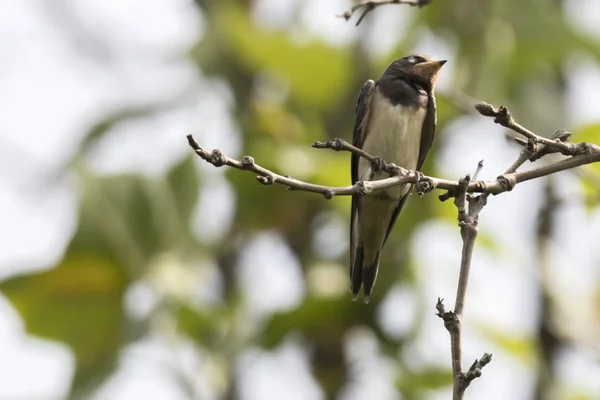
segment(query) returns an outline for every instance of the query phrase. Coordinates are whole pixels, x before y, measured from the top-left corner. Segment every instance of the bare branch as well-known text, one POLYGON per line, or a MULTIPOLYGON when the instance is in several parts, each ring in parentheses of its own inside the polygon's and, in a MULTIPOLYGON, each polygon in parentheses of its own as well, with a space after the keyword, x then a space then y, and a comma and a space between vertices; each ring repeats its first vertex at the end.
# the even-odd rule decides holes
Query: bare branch
MULTIPOLYGON (((377 181, 361 181, 351 186, 337 187, 332 187, 314 184, 302 181, 275 173, 255 163, 253 157, 245 156, 238 160, 227 157, 221 150, 217 149, 210 152, 201 147, 191 134, 187 136, 189 144, 200 157, 209 163, 217 167, 226 165, 237 169, 249 171, 258 174, 257 179, 260 183, 268 186, 276 183, 284 185, 288 187, 288 189, 322 194, 326 199, 331 199, 335 196, 356 194, 361 195, 365 195, 375 191, 384 189, 406 183, 417 183, 424 176, 391 164, 383 163, 389 168, 397 171, 397 175, 377 181)), ((450 188, 454 187, 455 182, 430 178, 434 185, 439 185, 439 187, 450 188)), ((376 157, 363 153, 370 160, 375 160, 376 157)), ((354 149, 359 150, 349 145, 354 152, 354 149)))
POLYGON ((523 165, 526 161, 530 160, 532 156, 536 150, 536 144, 534 140, 530 139, 525 143, 517 159, 505 172, 505 174, 515 173, 519 167, 523 165))
POLYGON ((451 342, 452 372, 453 370, 453 400, 462 400, 466 390, 473 380, 481 376, 481 369, 491 361, 492 355, 488 353, 484 353, 480 359, 476 359, 467 372, 463 372, 462 367, 461 328, 461 322, 459 317, 454 311, 445 311, 445 307, 443 303, 443 299, 438 298, 436 308, 438 312, 436 315, 444 321, 444 325, 450 334, 451 342))
POLYGON ((497 108, 485 102, 474 105, 479 114, 490 117, 494 117, 494 122, 512 130, 531 140, 536 144, 542 144, 555 149, 564 155, 571 156, 587 153, 589 144, 584 142, 576 144, 569 143, 567 142, 570 137, 570 133, 564 130, 560 129, 556 131, 551 139, 546 138, 538 135, 525 128, 516 122, 512 117, 508 109, 503 106, 497 108))
POLYGON ((455 205, 458 210, 458 218, 463 244, 460 273, 454 312, 460 317, 463 311, 473 250, 475 241, 477 234, 478 214, 485 205, 487 201, 487 195, 471 196, 467 195, 466 191, 471 177, 467 176, 459 181, 459 186, 458 193, 455 199, 455 205))
POLYGON ((389 173, 391 177, 402 173, 402 168, 392 163, 387 163, 379 157, 373 156, 359 148, 356 147, 339 138, 335 138, 326 142, 321 142, 317 141, 313 143, 312 147, 318 149, 331 149, 335 151, 347 151, 356 154, 372 163, 375 170, 380 170, 389 173))
POLYGON ((406 4, 412 6, 422 7, 432 2, 434 0, 360 0, 360 1, 342 14, 336 16, 342 18, 343 18, 347 21, 352 17, 355 12, 362 9, 362 12, 356 24, 357 27, 361 23, 365 16, 376 8, 383 5, 390 4, 406 4))
POLYGON ((478 162, 477 168, 473 176, 472 180, 475 181, 477 180, 480 173, 483 168, 484 164, 484 160, 483 159, 478 162))
MULTIPOLYGON (((457 209, 461 236, 463 243, 460 271, 454 310, 446 312, 442 300, 438 299, 436 307, 438 316, 443 319, 444 325, 450 334, 453 377, 453 400, 462 400, 467 388, 473 380, 481 375, 481 368, 491 361, 491 355, 485 353, 481 359, 475 361, 469 370, 465 373, 462 368, 462 319, 475 241, 478 233, 478 215, 487 202, 488 194, 471 195, 466 192, 472 178, 468 175, 459 180, 459 186, 456 192, 454 203, 457 209)), ((483 162, 480 162, 476 174, 480 171, 483 162)))
POLYGON ((482 368, 491 362, 492 358, 492 354, 484 353, 480 359, 476 359, 473 363, 469 369, 464 375, 462 382, 462 391, 464 391, 470 384, 473 380, 481 376, 481 372, 482 368))
MULTIPOLYGON (((228 157, 220 150, 216 149, 210 152, 201 147, 192 135, 187 135, 188 143, 201 158, 217 167, 226 165, 237 169, 251 171, 258 175, 257 180, 264 185, 281 184, 292 190, 304 191, 322 194, 327 200, 336 196, 357 194, 364 195, 380 190, 407 183, 417 184, 417 191, 421 194, 437 189, 449 190, 449 194, 440 196, 440 200, 446 200, 454 195, 459 186, 458 182, 427 176, 380 160, 383 170, 390 171, 391 177, 374 181, 360 181, 351 186, 335 187, 319 185, 302 181, 275 173, 255 163, 254 158, 245 155, 240 161, 228 157)), ((586 143, 578 143, 577 147, 583 146, 587 152, 532 170, 501 175, 494 181, 478 181, 468 183, 467 193, 482 193, 496 195, 513 189, 516 184, 582 165, 600 161, 600 147, 586 143)), ((346 150, 365 158, 372 162, 377 162, 378 158, 352 146, 340 139, 328 142, 315 144, 315 148, 334 148, 338 150, 346 150), (338 143, 342 143, 342 147, 338 148, 338 143)))
MULTIPOLYGON (((533 162, 545 156, 546 155, 556 153, 560 151, 554 147, 543 144, 538 146, 537 150, 532 155, 529 161, 533 162)), ((550 139, 555 141, 557 140, 563 142, 569 142, 572 134, 564 129, 557 129, 553 134, 550 139)))

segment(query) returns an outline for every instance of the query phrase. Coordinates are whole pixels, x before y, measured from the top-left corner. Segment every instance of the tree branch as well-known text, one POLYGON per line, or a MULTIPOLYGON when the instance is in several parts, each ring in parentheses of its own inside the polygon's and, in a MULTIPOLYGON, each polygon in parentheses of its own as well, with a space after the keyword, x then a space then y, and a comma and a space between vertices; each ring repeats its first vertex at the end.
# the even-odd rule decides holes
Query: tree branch
POLYGON ((462 349, 461 345, 462 333, 462 327, 459 315, 452 311, 446 312, 442 299, 438 298, 436 308, 438 312, 436 315, 443 319, 444 325, 450 334, 451 342, 452 372, 453 370, 453 400, 462 400, 466 390, 473 380, 481 376, 481 369, 492 360, 492 355, 488 353, 484 353, 481 358, 475 360, 467 372, 463 372, 462 367, 462 349))
POLYGON ((432 2, 434 0, 360 0, 360 1, 342 14, 336 16, 342 18, 343 18, 347 21, 352 17, 354 13, 361 9, 363 10, 356 24, 357 27, 361 23, 365 16, 376 8, 383 5, 390 4, 406 4, 412 6, 422 7, 432 2))
MULTIPOLYGON (((496 108, 486 102, 475 105, 475 107, 480 114, 489 117, 494 117, 494 122, 512 130, 520 134, 526 138, 533 141, 534 144, 541 144, 555 149, 564 155, 568 156, 572 156, 585 153, 589 151, 589 144, 584 142, 576 144, 568 143, 571 135, 568 131, 561 129, 557 130, 550 139, 540 136, 530 131, 514 121, 508 109, 503 106, 496 108)), ((546 154, 538 154, 537 160, 546 154)))
POLYGON ((515 173, 519 167, 523 165, 526 161, 530 160, 536 149, 536 145, 535 140, 529 139, 524 145, 517 159, 505 172, 505 174, 515 173))
MULTIPOLYGON (((370 161, 381 165, 382 170, 390 173, 391 177, 375 181, 360 181, 351 186, 335 187, 319 185, 302 181, 275 173, 255 163, 253 157, 245 156, 238 160, 227 157, 221 150, 217 149, 210 152, 200 146, 192 135, 187 135, 188 143, 201 158, 217 167, 226 166, 255 173, 259 182, 267 186, 276 183, 287 186, 289 190, 296 190, 322 194, 328 200, 335 196, 366 195, 376 191, 407 183, 417 184, 417 193, 422 194, 437 189, 449 190, 449 194, 440 196, 442 201, 451 198, 458 188, 459 182, 424 175, 386 162, 351 145, 341 139, 337 139, 323 143, 317 141, 313 146, 320 149, 326 148, 338 151, 343 150, 351 152, 370 161)), ((582 165, 600 161, 600 147, 586 143, 580 143, 575 146, 579 149, 586 149, 582 153, 549 165, 528 171, 511 173, 499 176, 495 181, 482 181, 470 182, 467 187, 467 193, 475 192, 496 195, 513 189, 516 184, 582 165)))
MULTIPOLYGON (((436 307, 438 316, 443 319, 444 325, 450 334, 453 377, 453 400, 463 399, 466 389, 474 379, 481 375, 481 368, 491 361, 491 355, 485 353, 481 359, 475 361, 469 370, 465 373, 462 368, 462 325, 461 320, 465 302, 473 250, 478 231, 478 215, 487 202, 488 194, 471 195, 466 193, 471 179, 469 175, 464 178, 460 179, 454 202, 458 212, 458 218, 463 245, 458 285, 454 311, 446 312, 442 299, 438 299, 436 307)), ((476 174, 480 171, 482 165, 480 161, 476 174)))

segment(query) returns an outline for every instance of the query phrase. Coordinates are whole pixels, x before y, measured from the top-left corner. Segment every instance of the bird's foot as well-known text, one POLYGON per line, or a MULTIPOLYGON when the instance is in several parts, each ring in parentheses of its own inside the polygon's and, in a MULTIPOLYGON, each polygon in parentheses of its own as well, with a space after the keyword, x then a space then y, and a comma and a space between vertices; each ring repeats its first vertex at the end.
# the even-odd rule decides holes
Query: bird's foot
POLYGON ((371 161, 371 168, 374 175, 379 175, 384 170, 385 164, 384 160, 381 157, 377 156, 371 161))
POLYGON ((425 175, 420 171, 414 171, 416 182, 417 183, 421 182, 425 180, 425 175))
POLYGON ((415 189, 418 196, 421 197, 425 194, 432 191, 435 188, 433 182, 430 178, 424 176, 422 173, 418 172, 419 176, 418 175, 418 180, 415 186, 415 189))

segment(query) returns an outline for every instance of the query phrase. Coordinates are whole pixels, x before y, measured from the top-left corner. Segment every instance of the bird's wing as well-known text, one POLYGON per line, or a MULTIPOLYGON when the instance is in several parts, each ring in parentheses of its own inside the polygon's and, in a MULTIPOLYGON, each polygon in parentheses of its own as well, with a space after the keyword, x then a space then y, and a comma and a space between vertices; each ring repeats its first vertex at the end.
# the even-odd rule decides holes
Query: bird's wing
MULTIPOLYGON (((375 82, 372 80, 367 80, 361 90, 357 103, 355 114, 355 121, 352 144, 356 147, 362 148, 365 136, 364 133, 364 129, 367 125, 370 110, 370 106, 373 94, 373 90, 375 86, 375 82)), ((352 185, 358 180, 358 170, 359 156, 355 154, 351 154, 351 169, 352 185)))
MULTIPOLYGON (((368 120, 370 112, 370 106, 374 91, 375 83, 373 80, 367 80, 361 90, 357 103, 355 114, 355 121, 352 144, 361 149, 364 143, 365 135, 364 131, 368 124, 368 120)), ((358 228, 357 224, 358 216, 358 208, 359 200, 357 195, 352 196, 351 216, 350 239, 350 274, 352 277, 352 270, 354 266, 356 257, 356 253, 358 249, 358 228)), ((358 181, 358 176, 359 156, 355 154, 351 154, 351 179, 353 184, 358 181)))
POLYGON ((437 119, 436 114, 436 104, 434 95, 430 93, 427 108, 426 118, 423 124, 422 133, 421 132, 420 151, 417 165, 417 169, 419 172, 426 158, 427 154, 431 147, 434 139, 436 128, 437 119))
MULTIPOLYGON (((417 166, 417 170, 419 172, 426 158, 428 152, 432 145, 436 129, 436 108, 435 97, 430 93, 427 108, 426 117, 423 124, 421 135, 420 148, 417 166)), ((393 214, 384 241, 384 245, 387 240, 398 217, 409 195, 405 195, 399 202, 393 214)))

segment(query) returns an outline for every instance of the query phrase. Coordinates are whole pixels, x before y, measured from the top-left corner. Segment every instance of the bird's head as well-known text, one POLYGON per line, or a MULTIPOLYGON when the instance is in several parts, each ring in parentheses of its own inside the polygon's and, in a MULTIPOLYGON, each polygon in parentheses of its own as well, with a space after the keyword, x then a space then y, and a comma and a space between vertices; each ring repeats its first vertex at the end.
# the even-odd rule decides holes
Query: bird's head
POLYGON ((393 61, 388 68, 384 71, 383 75, 387 75, 391 78, 404 79, 417 84, 421 86, 428 91, 433 91, 435 86, 440 68, 446 63, 446 60, 435 61, 425 56, 419 55, 411 55, 393 61))

